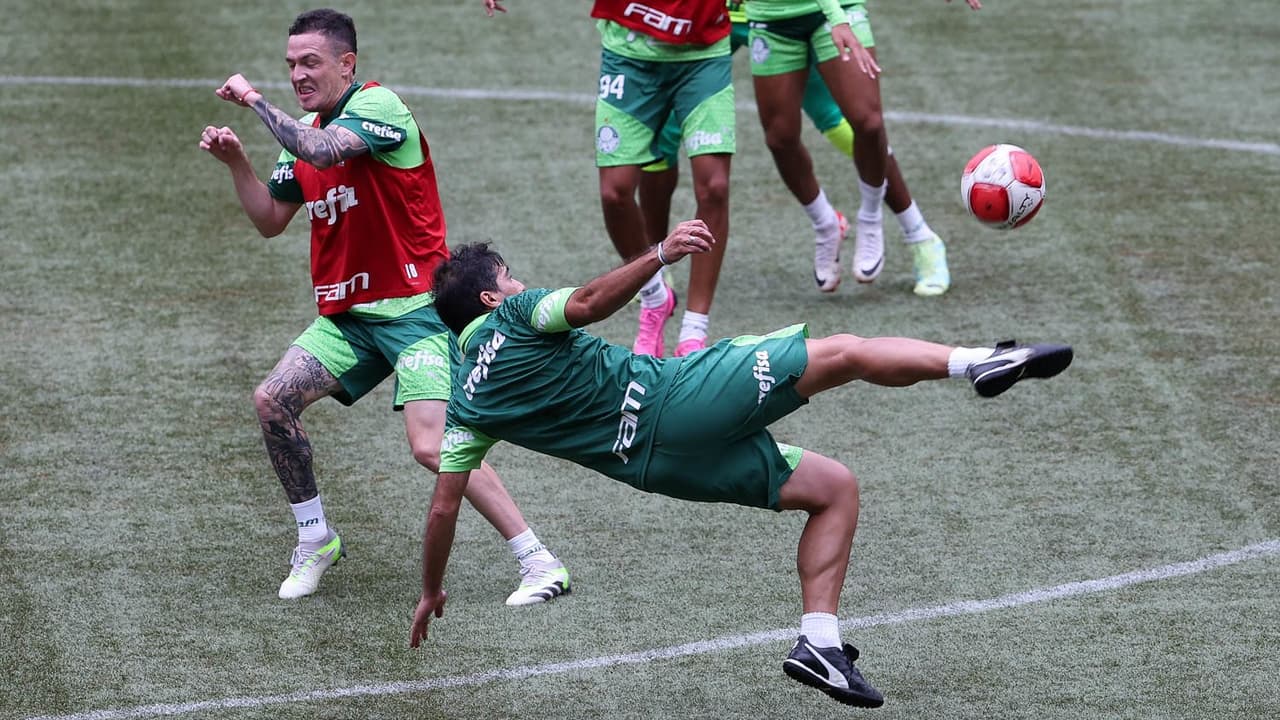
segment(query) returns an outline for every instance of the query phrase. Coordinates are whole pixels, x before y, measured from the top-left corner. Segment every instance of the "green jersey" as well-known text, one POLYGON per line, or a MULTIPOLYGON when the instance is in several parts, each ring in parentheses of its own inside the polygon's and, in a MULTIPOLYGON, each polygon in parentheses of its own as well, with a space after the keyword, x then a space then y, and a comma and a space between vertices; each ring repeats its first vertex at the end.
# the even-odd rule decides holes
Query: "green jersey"
POLYGON ((680 363, 638 354, 569 326, 564 319, 564 306, 574 287, 553 291, 545 289, 531 290, 506 298, 498 308, 470 323, 458 340, 463 359, 455 371, 454 385, 447 412, 439 471, 458 472, 477 468, 489 448, 500 439, 543 453, 569 460, 642 489, 662 402, 680 363))

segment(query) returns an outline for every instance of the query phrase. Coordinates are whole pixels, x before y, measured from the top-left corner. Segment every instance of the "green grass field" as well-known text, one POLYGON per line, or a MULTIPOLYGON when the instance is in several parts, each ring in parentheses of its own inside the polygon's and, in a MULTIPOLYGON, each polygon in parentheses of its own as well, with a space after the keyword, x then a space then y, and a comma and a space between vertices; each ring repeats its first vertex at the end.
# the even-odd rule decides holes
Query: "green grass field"
MULTIPOLYGON (((1073 343, 1077 361, 1063 376, 984 402, 959 382, 895 390, 855 385, 826 394, 776 426, 778 438, 841 459, 861 477, 864 506, 841 611, 864 672, 889 698, 880 711, 847 710, 779 672, 801 614, 793 554, 803 517, 647 497, 575 466, 500 445, 492 459, 535 529, 571 567, 575 593, 546 607, 505 608, 517 568, 498 536, 475 512, 464 511, 447 582, 451 600, 424 650, 407 649, 422 526, 433 480, 410 458, 387 384, 351 409, 324 401, 306 414, 326 509, 352 551, 309 600, 287 604, 274 597, 294 541, 292 518, 266 459, 249 394, 312 316, 304 222, 264 242, 241 213, 224 167, 196 148, 206 123, 236 128, 264 176, 278 148, 253 114, 217 100, 212 89, 241 71, 281 107, 294 108, 283 59, 286 26, 306 4, 103 1, 11 4, 0 27, 0 339, 0 488, 0 718, 761 718, 1246 718, 1280 718, 1280 323, 1280 195, 1280 7, 1272 0, 991 1, 976 14, 959 2, 872 3, 890 136, 918 204, 949 245, 954 288, 938 300, 912 296, 910 259, 890 218, 887 269, 872 287, 847 281, 833 297, 815 292, 808 221, 778 180, 754 113, 745 57, 736 58, 739 149, 733 162, 732 231, 711 325, 717 338, 807 321, 815 334, 906 335, 975 346, 1006 337, 1073 343), (1050 199, 1032 224, 1011 234, 984 230, 958 204, 959 169, 974 151, 996 141, 1027 146, 1044 165, 1050 199)), ((510 0, 508 16, 487 20, 479 2, 347 4, 361 33, 360 74, 401 91, 430 138, 453 243, 492 239, 526 283, 554 287, 579 283, 617 264, 600 215, 591 135, 600 45, 584 1, 510 0)), ((806 136, 829 196, 846 210, 855 202, 854 174, 811 128, 806 136)), ((634 315, 627 309, 595 330, 629 344, 634 315)), ((677 216, 693 213, 687 171, 676 199, 677 216)))

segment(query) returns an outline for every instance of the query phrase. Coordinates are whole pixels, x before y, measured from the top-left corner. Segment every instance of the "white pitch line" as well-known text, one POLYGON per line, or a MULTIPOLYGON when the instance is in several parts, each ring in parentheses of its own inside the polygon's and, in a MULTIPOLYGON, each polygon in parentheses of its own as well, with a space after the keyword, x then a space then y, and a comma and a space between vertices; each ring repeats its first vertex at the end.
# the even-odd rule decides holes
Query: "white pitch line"
MULTIPOLYGON (((1189 148, 1222 150, 1263 155, 1280 156, 1280 144, 1184 136, 1140 130, 1119 130, 1062 125, 1031 120, 975 117, 971 116, 895 111, 885 111, 885 119, 894 122, 936 125, 982 127, 1113 141, 1156 143, 1189 148)), ((470 100, 543 101, 590 105, 596 101, 595 95, 551 91, 531 90, 464 88, 446 88, 395 85, 396 92, 404 96, 470 100)), ((221 85, 222 80, 206 79, 126 78, 110 77, 58 76, 0 76, 0 85, 49 85, 160 88, 203 88, 209 91, 221 85)), ((287 90, 291 87, 282 81, 257 82, 258 87, 277 90, 287 90)), ((751 101, 737 104, 739 110, 755 112, 756 106, 751 101)))
MULTIPOLYGON (((745 635, 730 636, 630 653, 538 665, 506 668, 468 675, 297 692, 279 695, 234 697, 173 704, 154 704, 129 708, 96 710, 73 714, 31 717, 27 720, 124 720, 281 705, 359 697, 402 695, 587 670, 691 656, 794 639, 797 631, 794 627, 745 635)), ((1196 574, 1252 560, 1280 555, 1280 538, 1190 561, 1171 564, 1095 579, 1024 591, 982 600, 969 600, 842 620, 843 628, 865 628, 975 614, 1113 590, 1133 585, 1196 574)))

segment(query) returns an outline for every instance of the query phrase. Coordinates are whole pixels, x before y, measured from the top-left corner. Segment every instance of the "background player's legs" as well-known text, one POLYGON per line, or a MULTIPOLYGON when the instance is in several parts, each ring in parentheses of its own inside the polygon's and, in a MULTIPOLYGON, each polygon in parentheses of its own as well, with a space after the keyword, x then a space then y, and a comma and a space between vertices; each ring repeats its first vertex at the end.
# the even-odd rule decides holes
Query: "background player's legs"
POLYGON ((757 75, 753 77, 759 115, 766 142, 783 182, 801 204, 806 205, 816 198, 820 189, 813 170, 812 159, 801 140, 801 116, 800 107, 808 70, 803 70, 776 75, 757 75))
MULTIPOLYGON (((651 248, 644 218, 635 196, 644 171, 637 165, 599 167, 601 200, 606 229, 615 248, 623 260, 629 260, 651 248)), ((638 331, 632 350, 639 354, 662 356, 665 350, 663 334, 666 320, 674 314, 675 296, 659 272, 640 290, 641 311, 638 331)))
MULTIPOLYGON (((559 560, 538 540, 492 467, 483 462, 481 467, 473 471, 465 493, 467 500, 502 536, 519 563, 523 580, 520 588, 508 598, 508 604, 527 604, 544 601, 569 590, 568 575, 559 560)), ((433 473, 439 472, 440 446, 444 428, 446 403, 440 400, 420 400, 405 403, 403 414, 411 450, 416 461, 433 473)))
POLYGON ((884 258, 881 204, 885 195, 885 176, 888 157, 888 142, 883 120, 878 81, 863 73, 850 63, 834 59, 819 63, 818 69, 842 113, 854 130, 853 159, 857 171, 861 201, 855 225, 855 254, 852 273, 859 282, 872 282, 881 270, 884 258))
POLYGON ((810 71, 806 69, 777 75, 754 76, 759 114, 766 141, 781 178, 808 215, 815 234, 814 275, 818 288, 824 292, 832 292, 838 287, 841 277, 839 262, 840 243, 847 231, 847 226, 831 204, 815 176, 811 157, 801 138, 801 115, 799 111, 810 71))
POLYGON ((694 255, 691 260, 686 312, 682 324, 679 342, 675 355, 681 356, 705 347, 709 314, 718 282, 719 275, 729 238, 729 183, 732 156, 726 152, 692 156, 690 161, 696 204, 696 217, 704 221, 717 241, 710 252, 694 255))
POLYGON ((627 261, 645 252, 649 247, 644 227, 644 220, 636 200, 636 191, 640 180, 641 168, 635 165, 599 167, 600 195, 606 232, 622 260, 627 261))
POLYGON ((301 413, 315 401, 339 391, 341 386, 331 373, 310 353, 293 344, 285 353, 270 373, 254 391, 253 397, 268 456, 292 508, 298 533, 298 543, 292 558, 292 571, 278 590, 281 599, 292 599, 313 593, 323 572, 342 555, 341 540, 327 524, 313 471, 311 443, 300 421, 301 413))
MULTIPOLYGON (((916 281, 913 291, 919 296, 936 296, 945 293, 950 285, 950 275, 946 259, 945 244, 929 225, 913 199, 892 149, 888 146, 885 170, 886 189, 885 202, 895 214, 903 234, 904 242, 911 247, 916 281)), ((817 128, 836 148, 849 157, 853 156, 854 133, 849 123, 845 120, 818 71, 812 69, 807 78, 802 108, 817 128)))
POLYGON ((639 206, 644 219, 644 226, 648 244, 653 245, 663 242, 668 232, 672 197, 678 185, 679 179, 679 168, 673 163, 659 170, 646 169, 642 172, 639 187, 639 206))

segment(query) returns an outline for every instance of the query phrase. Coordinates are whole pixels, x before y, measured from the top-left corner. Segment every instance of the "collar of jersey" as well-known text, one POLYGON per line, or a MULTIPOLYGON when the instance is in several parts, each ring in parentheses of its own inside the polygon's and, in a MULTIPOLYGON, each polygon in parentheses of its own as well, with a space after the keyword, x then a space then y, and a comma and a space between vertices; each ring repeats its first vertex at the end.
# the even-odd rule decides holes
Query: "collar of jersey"
POLYGON ((323 128, 335 119, 340 117, 346 105, 357 91, 364 85, 359 82, 353 82, 328 117, 320 117, 320 127, 323 128))
POLYGON ((467 350, 467 344, 471 338, 485 320, 489 317, 490 313, 486 313, 472 320, 463 330, 459 337, 458 342, 460 350, 465 354, 467 350))

